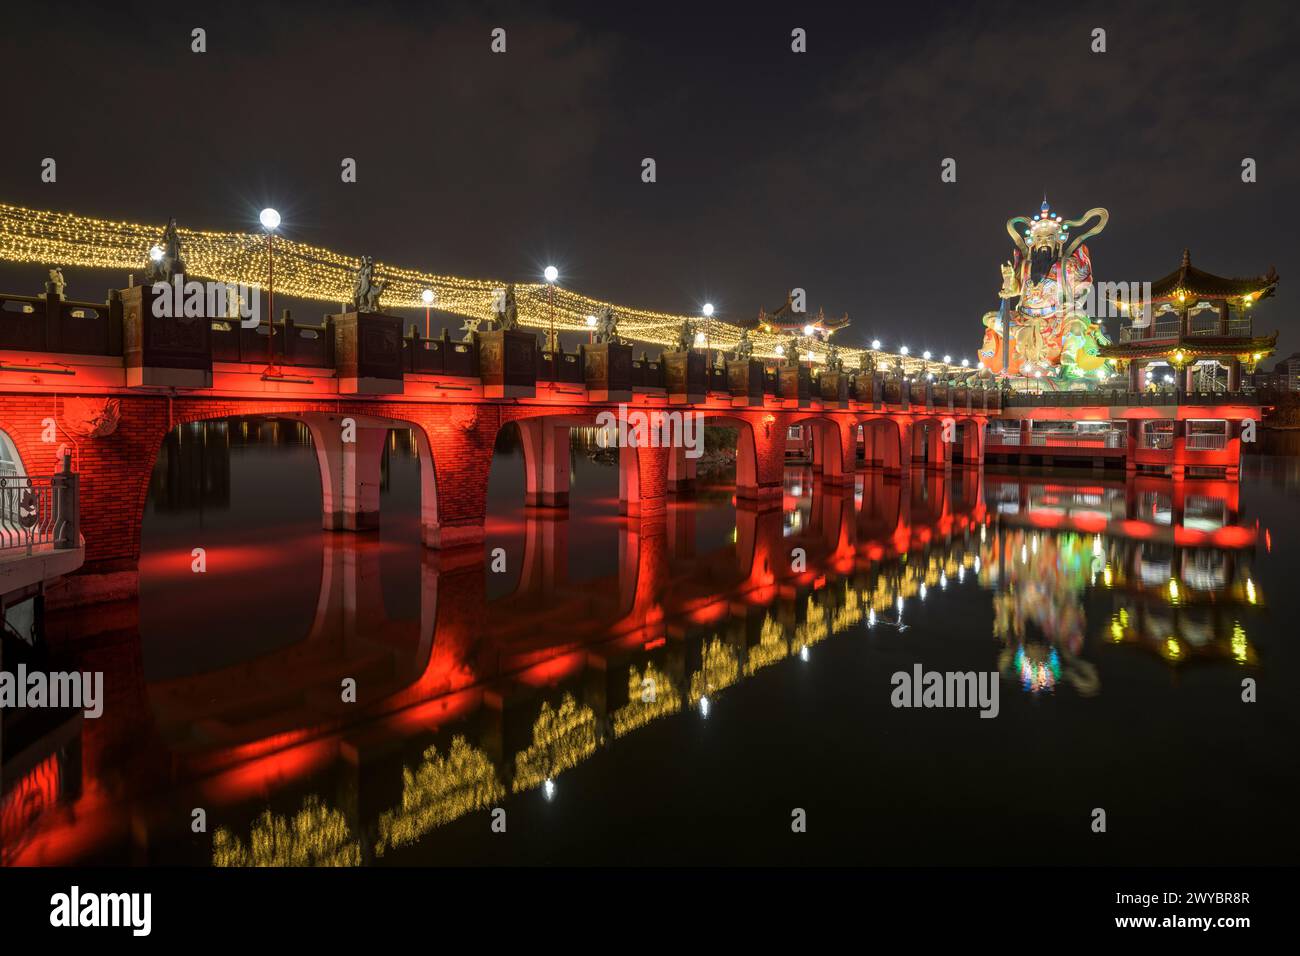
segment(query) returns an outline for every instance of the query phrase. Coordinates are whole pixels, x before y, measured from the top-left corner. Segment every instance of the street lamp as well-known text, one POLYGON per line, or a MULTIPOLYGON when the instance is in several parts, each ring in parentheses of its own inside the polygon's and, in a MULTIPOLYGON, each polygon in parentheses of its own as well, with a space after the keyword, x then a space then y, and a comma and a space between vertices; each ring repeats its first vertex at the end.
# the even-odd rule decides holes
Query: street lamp
POLYGON ((421 294, 421 298, 426 308, 426 332, 425 337, 427 340, 430 336, 430 307, 435 298, 434 292, 430 289, 424 289, 421 294))
POLYGON ((585 320, 586 324, 591 331, 589 333, 589 344, 594 343, 594 329, 597 323, 596 315, 586 315, 585 320))
POLYGON ((554 284, 558 278, 558 269, 551 264, 544 268, 543 276, 548 286, 548 302, 550 330, 548 337, 548 348, 553 353, 559 349, 554 326, 554 284))
POLYGON ((878 339, 873 339, 871 342, 871 348, 874 350, 879 350, 881 347, 881 341, 878 339))
POLYGON ((711 320, 714 313, 714 306, 710 303, 706 302, 701 309, 706 320, 705 327, 705 338, 706 368, 712 369, 711 344, 711 320))
POLYGON ((944 364, 951 364, 952 359, 950 354, 945 354, 942 360, 944 364))
POLYGON ((281 222, 281 216, 275 208, 268 207, 261 210, 259 220, 267 236, 268 250, 268 294, 267 298, 268 314, 268 365, 267 374, 274 374, 276 370, 274 366, 274 314, 273 291, 273 235, 281 222))
POLYGON ((909 353, 909 349, 907 345, 900 346, 899 353, 904 356, 907 356, 909 353))

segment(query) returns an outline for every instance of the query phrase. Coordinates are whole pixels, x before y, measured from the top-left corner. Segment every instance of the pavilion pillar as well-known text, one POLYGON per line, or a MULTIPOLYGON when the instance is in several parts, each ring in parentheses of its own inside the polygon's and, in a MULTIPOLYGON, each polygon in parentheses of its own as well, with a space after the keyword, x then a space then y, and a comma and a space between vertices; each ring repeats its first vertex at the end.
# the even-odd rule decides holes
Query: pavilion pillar
POLYGON ((1235 392, 1240 390, 1241 386, 1241 364, 1239 358, 1233 357, 1228 359, 1227 364, 1227 387, 1229 392, 1235 392))
POLYGON ((1180 336, 1185 337, 1190 335, 1190 309, 1184 304, 1179 308, 1178 312, 1180 336))
POLYGON ((1129 361, 1128 372, 1128 391, 1131 393, 1139 393, 1142 391, 1141 382, 1141 363, 1136 359, 1129 361))
POLYGON ((1229 335, 1230 318, 1228 301, 1225 299, 1218 302, 1218 333, 1221 337, 1229 335))

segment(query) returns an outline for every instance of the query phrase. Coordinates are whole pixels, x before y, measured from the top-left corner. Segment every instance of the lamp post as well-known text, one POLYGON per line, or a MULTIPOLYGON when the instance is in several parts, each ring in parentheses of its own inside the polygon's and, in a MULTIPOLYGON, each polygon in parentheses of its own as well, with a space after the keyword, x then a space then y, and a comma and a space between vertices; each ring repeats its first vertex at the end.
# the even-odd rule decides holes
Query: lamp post
POLYGON ((711 320, 714 313, 714 306, 710 303, 704 303, 702 310, 706 324, 705 337, 706 367, 711 370, 713 366, 711 351, 711 320))
POLYGON ((426 316, 425 337, 427 340, 430 336, 430 309, 435 297, 434 292, 430 289, 424 289, 421 294, 421 298, 426 308, 426 316))
POLYGON ((587 315, 585 319, 586 323, 589 329, 589 344, 594 344, 594 330, 597 323, 596 315, 587 315))
POLYGON ((554 323, 554 284, 558 278, 558 269, 553 266, 546 266, 543 274, 548 287, 549 332, 548 339, 548 347, 552 354, 558 350, 558 342, 556 338, 554 323))
POLYGON ((268 250, 268 285, 267 294, 268 316, 268 363, 267 374, 274 374, 275 370, 274 359, 274 349, 273 254, 273 236, 281 221, 280 214, 274 208, 268 207, 262 210, 259 215, 259 220, 267 236, 268 250))

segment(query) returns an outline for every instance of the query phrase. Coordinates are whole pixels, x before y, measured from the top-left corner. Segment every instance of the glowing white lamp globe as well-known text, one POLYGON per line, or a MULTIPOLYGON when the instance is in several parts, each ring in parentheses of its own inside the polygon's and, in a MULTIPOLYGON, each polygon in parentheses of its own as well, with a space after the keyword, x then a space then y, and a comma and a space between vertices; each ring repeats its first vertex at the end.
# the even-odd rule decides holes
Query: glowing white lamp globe
POLYGON ((164 251, 160 245, 154 245, 150 250, 149 254, 152 261, 159 262, 163 259, 164 251))
POLYGON ((871 343, 871 348, 877 350, 881 349, 881 341, 878 339, 873 339, 871 343))
POLYGON ((281 217, 277 210, 269 207, 262 210, 259 215, 259 220, 264 229, 270 231, 275 231, 281 222, 281 217))
POLYGON ((714 306, 710 303, 705 303, 703 307, 703 314, 707 317, 711 317, 714 313, 714 306))
POLYGON ((430 289, 424 289, 421 294, 421 298, 426 306, 430 305, 434 300, 434 292, 430 289))
POLYGON ((587 315, 585 319, 586 323, 588 327, 594 327, 597 323, 597 318, 593 315, 587 315))
POLYGON ((547 283, 554 283, 558 278, 558 269, 553 266, 547 266, 544 271, 544 277, 547 283))

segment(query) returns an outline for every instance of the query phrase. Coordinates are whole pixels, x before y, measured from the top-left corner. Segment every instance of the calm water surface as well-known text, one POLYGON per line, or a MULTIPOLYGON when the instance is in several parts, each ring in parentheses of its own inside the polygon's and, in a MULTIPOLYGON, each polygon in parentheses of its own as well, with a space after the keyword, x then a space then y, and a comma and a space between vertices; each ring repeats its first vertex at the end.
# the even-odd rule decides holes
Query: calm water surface
POLYGON ((366 864, 812 861, 858 863, 1293 863, 1300 676, 1295 640, 1300 458, 1253 456, 1238 483, 957 472, 900 482, 861 471, 853 489, 827 489, 797 465, 787 470, 783 508, 759 514, 736 506, 725 469, 671 507, 664 527, 646 527, 618 516, 617 469, 575 449, 570 512, 523 509, 523 461, 508 432, 500 441, 489 488, 488 549, 504 548, 503 572, 420 547, 418 463, 405 433, 392 432, 383 471, 382 530, 367 535, 322 532, 317 464, 307 437, 288 424, 235 420, 178 430, 159 459, 146 512, 138 601, 51 620, 45 663, 105 672, 108 701, 102 719, 71 724, 35 769, 5 783, 5 863, 366 864), (891 707, 891 674, 925 670, 998 672, 999 712, 891 707), (1107 833, 1090 832, 1093 808, 1107 810, 1107 833), (807 834, 791 833, 793 809, 807 811, 807 834), (1243 678, 1256 680, 1258 703, 1243 703, 1243 678), (205 810, 207 833, 192 833, 193 809, 205 810), (193 572, 194 548, 204 548, 206 573, 193 572), (347 679, 356 682, 356 703, 340 699, 347 679), (507 832, 491 830, 499 806, 507 832))

